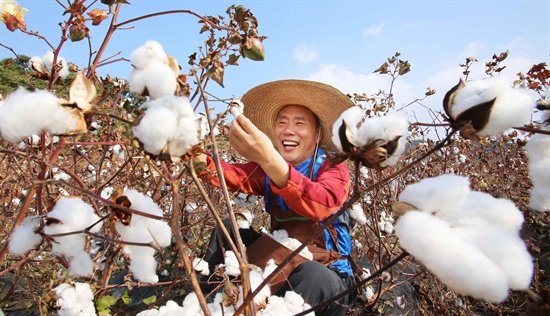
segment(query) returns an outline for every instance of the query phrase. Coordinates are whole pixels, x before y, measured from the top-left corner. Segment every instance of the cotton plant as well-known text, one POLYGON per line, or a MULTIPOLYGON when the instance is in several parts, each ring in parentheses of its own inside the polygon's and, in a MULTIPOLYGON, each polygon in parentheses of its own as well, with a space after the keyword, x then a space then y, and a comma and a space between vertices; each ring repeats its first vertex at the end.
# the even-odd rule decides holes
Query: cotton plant
MULTIPOLYGON (((169 225, 165 222, 161 220, 130 213, 114 207, 115 218, 118 219, 115 224, 115 228, 120 235, 123 241, 135 243, 149 243, 158 248, 168 247, 171 243, 172 237, 172 232, 169 225)), ((124 252, 130 257, 130 263, 129 268, 136 279, 141 282, 156 284, 159 279, 156 273, 157 262, 154 256, 156 251, 153 247, 137 245, 124 245, 124 252)), ((115 198, 115 201, 124 206, 141 212, 155 216, 163 216, 163 211, 151 198, 133 189, 128 189, 119 196, 115 198)))
POLYGON ((88 204, 78 197, 61 197, 55 204, 51 211, 47 213, 45 221, 46 223, 42 233, 51 238, 52 252, 57 255, 66 256, 69 260, 69 275, 74 276, 91 276, 93 273, 94 263, 90 256, 86 251, 85 247, 86 243, 86 234, 82 231, 88 228, 90 233, 98 233, 102 227, 102 223, 99 216, 95 214, 94 209, 88 204), (70 233, 73 232, 80 232, 61 236, 52 236, 54 235, 70 233))
POLYGON ((513 127, 523 125, 529 122, 536 103, 527 90, 511 87, 502 76, 486 79, 465 82, 462 78, 459 83, 447 92, 443 101, 444 110, 452 127, 460 131, 461 137, 479 141, 481 137, 498 136, 513 127))
MULTIPOLYGON (((528 170, 533 186, 531 193, 529 206, 534 209, 543 212, 550 212, 550 183, 550 136, 542 134, 534 134, 526 145, 525 148, 528 159, 528 170)), ((547 110, 543 117, 544 122, 545 122, 541 129, 550 131, 550 111, 547 110)))
POLYGON ((340 151, 331 157, 332 163, 334 165, 348 158, 354 161, 360 162, 362 166, 379 170, 395 165, 405 150, 406 141, 408 134, 408 123, 405 117, 399 113, 395 112, 388 113, 384 116, 378 117, 366 117, 364 112, 360 107, 356 106, 350 108, 343 112, 333 125, 332 130, 332 141, 340 151))
POLYGON ((533 275, 533 260, 518 232, 524 220, 523 215, 510 200, 493 197, 486 193, 471 191, 467 177, 446 174, 436 177, 424 179, 408 186, 399 196, 399 202, 393 206, 395 211, 401 215, 395 226, 395 232, 402 247, 413 256, 450 288, 458 293, 495 303, 500 303, 507 299, 509 290, 521 290, 528 289, 533 275))
POLYGON ((132 128, 133 134, 142 144, 143 148, 146 152, 155 156, 166 154, 173 158, 181 157, 200 142, 199 133, 199 127, 192 108, 187 97, 183 96, 165 95, 154 100, 150 100, 143 105, 146 109, 144 115, 139 119, 139 123, 132 128))
POLYGON ((29 91, 22 87, 11 93, 0 105, 0 135, 6 140, 14 144, 18 143, 25 138, 45 131, 54 135, 78 135, 87 132, 87 127, 85 117, 92 109, 92 103, 96 96, 95 88, 92 82, 84 76, 82 72, 74 78, 69 91, 69 100, 61 99, 49 91, 41 90, 29 91))
POLYGON ((97 316, 93 300, 94 295, 89 285, 90 284, 77 282, 73 284, 63 283, 53 289, 57 297, 56 304, 58 307, 58 316, 97 316))

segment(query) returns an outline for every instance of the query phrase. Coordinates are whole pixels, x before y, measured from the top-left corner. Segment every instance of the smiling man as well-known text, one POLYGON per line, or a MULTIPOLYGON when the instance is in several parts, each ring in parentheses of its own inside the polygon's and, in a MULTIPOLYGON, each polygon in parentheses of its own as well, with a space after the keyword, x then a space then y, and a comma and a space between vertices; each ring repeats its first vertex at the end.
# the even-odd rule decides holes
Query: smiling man
MULTIPOLYGON (((239 116, 233 121, 230 134, 230 142, 240 155, 248 159, 249 163, 237 164, 221 163, 226 184, 229 190, 264 196, 265 208, 271 218, 271 231, 285 229, 289 236, 304 243, 322 224, 324 220, 339 210, 349 195, 349 170, 344 162, 330 168, 324 150, 334 151, 335 147, 331 140, 331 128, 341 113, 354 104, 348 97, 333 87, 317 82, 302 80, 281 80, 260 85, 247 92, 242 98, 244 105, 244 114, 239 116)), ((297 256, 284 271, 284 278, 272 282, 271 289, 274 294, 281 295, 290 290, 298 292, 312 307, 344 291, 353 284, 352 269, 347 257, 351 252, 352 243, 349 233, 349 214, 345 213, 336 219, 308 248, 312 255, 312 260, 297 256)), ((248 260, 264 268, 267 259, 274 259, 279 264, 290 252, 267 236, 263 236, 252 229, 241 229, 239 233, 247 249, 248 260)), ((227 246, 220 233, 214 230, 205 258, 213 272, 215 266, 223 262, 224 252, 227 246)), ((344 315, 354 300, 353 293, 315 312, 318 315, 344 315)), ((214 185, 220 186, 220 180, 211 173, 203 172, 202 177, 214 185)), ((216 170, 213 161, 209 156, 206 162, 209 169, 216 170)), ((207 292, 214 287, 204 281, 202 290, 207 292)))

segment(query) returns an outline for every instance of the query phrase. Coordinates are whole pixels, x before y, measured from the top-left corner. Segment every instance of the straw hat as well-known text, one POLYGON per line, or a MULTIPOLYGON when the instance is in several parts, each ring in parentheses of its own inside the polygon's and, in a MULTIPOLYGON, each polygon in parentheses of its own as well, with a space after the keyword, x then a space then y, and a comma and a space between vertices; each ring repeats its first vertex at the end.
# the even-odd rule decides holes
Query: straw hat
POLYGON ((244 105, 244 115, 249 119, 274 142, 274 128, 276 118, 281 109, 287 105, 298 105, 303 106, 311 110, 317 117, 321 123, 322 131, 322 138, 319 146, 329 151, 337 151, 336 147, 331 140, 332 136, 332 127, 343 111, 355 105, 347 96, 332 86, 317 82, 304 80, 281 80, 266 83, 255 87, 251 89, 242 96, 241 100, 244 105))

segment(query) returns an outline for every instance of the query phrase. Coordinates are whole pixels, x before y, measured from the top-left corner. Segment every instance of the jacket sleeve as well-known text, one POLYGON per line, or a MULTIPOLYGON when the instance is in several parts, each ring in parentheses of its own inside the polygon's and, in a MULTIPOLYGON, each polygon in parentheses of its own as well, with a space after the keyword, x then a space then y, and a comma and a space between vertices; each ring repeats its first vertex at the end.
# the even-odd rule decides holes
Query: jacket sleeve
MULTIPOLYGON (((265 190, 265 184, 266 174, 257 163, 252 162, 241 164, 230 164, 220 159, 221 166, 223 170, 223 174, 228 190, 241 192, 246 194, 263 195, 265 190)), ((200 173, 199 176, 205 181, 220 188, 220 180, 217 174, 215 163, 209 155, 207 158, 207 170, 200 173)))
POLYGON ((350 177, 347 165, 343 162, 332 168, 328 167, 328 162, 325 162, 320 168, 316 181, 312 181, 308 178, 289 165, 290 171, 289 179, 286 187, 282 188, 277 188, 272 182, 270 185, 273 192, 281 196, 290 208, 300 215, 315 221, 319 221, 325 219, 332 214, 336 212, 349 196, 350 182, 350 177))

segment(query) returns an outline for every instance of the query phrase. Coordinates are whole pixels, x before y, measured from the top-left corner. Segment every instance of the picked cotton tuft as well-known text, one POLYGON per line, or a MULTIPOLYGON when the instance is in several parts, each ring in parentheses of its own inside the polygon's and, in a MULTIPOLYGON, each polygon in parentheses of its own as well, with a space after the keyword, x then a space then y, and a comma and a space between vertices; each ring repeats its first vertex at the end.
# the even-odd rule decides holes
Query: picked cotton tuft
POLYGON ((10 253, 17 255, 22 255, 26 253, 30 250, 36 247, 42 240, 42 236, 34 232, 39 228, 39 225, 42 217, 34 216, 36 217, 26 217, 18 227, 16 227, 10 237, 9 245, 9 249, 10 253))
POLYGON ((234 276, 236 277, 240 275, 240 273, 239 264, 235 254, 233 251, 226 251, 225 254, 224 261, 225 269, 225 273, 230 276, 234 276))
POLYGON ((244 105, 242 101, 240 99, 234 98, 230 104, 229 106, 230 110, 230 113, 233 115, 234 119, 238 119, 236 118, 243 113, 244 109, 244 105))

